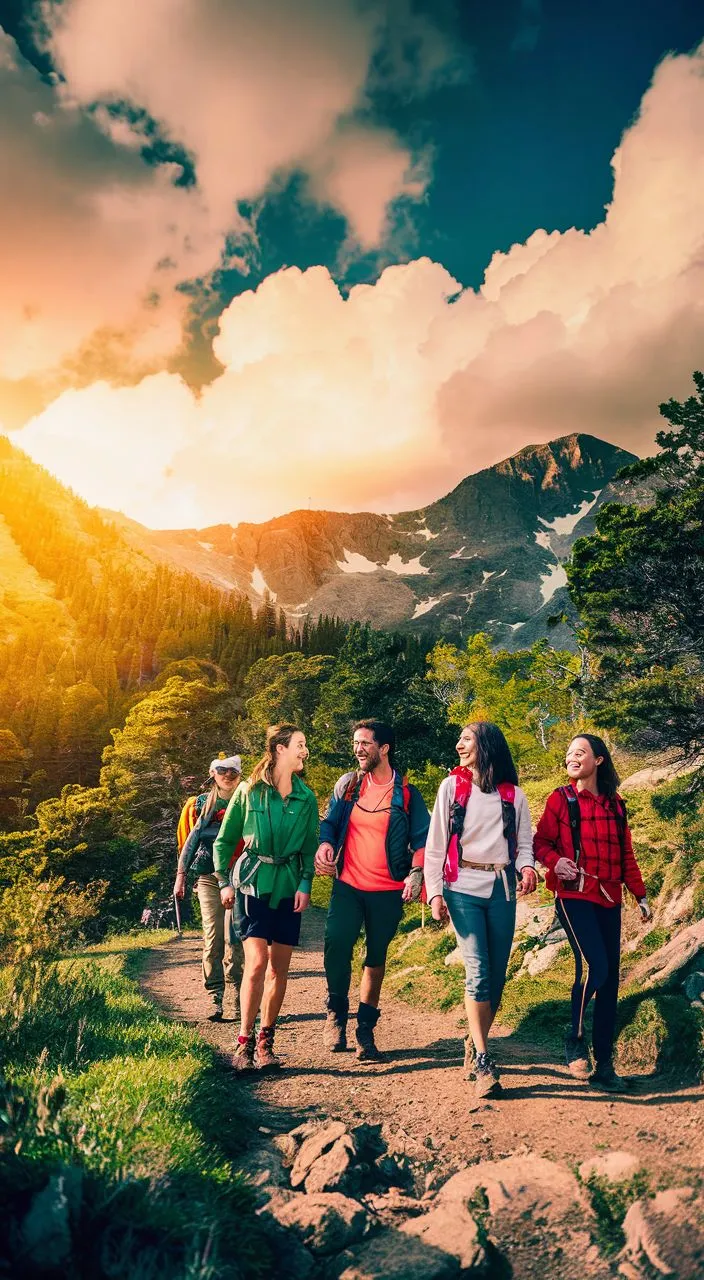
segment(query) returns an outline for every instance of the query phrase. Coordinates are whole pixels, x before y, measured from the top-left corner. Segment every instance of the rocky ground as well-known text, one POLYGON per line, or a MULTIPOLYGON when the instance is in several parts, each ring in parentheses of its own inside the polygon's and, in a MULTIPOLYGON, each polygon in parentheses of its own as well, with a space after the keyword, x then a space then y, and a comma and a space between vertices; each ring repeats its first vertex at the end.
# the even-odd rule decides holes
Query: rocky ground
MULTIPOLYGON (((503 1097, 477 1105, 462 1072, 462 1032, 459 1013, 424 1012, 392 1000, 384 1001, 377 1039, 385 1055, 379 1064, 358 1064, 352 1053, 331 1056, 323 1048, 322 912, 311 910, 304 919, 303 945, 296 954, 276 1045, 286 1064, 284 1073, 232 1080, 233 1101, 252 1118, 243 1160, 260 1192, 263 1210, 281 1236, 281 1275, 338 1277, 342 1280, 370 1280, 377 1276, 624 1276, 629 1280, 667 1274, 688 1280, 704 1275, 704 1205, 700 1197, 703 1127, 700 1087, 677 1088, 653 1077, 636 1080, 634 1093, 616 1099, 575 1083, 562 1065, 542 1048, 498 1032, 494 1048, 502 1073, 503 1097), (621 1235, 610 1223, 622 1187, 635 1181, 644 1191, 628 1211, 621 1235)), ((143 981, 145 992, 174 1017, 196 1024, 222 1054, 231 1054, 237 1029, 231 1020, 215 1025, 202 1021, 207 1008, 200 981, 199 940, 194 934, 153 950, 143 981)))

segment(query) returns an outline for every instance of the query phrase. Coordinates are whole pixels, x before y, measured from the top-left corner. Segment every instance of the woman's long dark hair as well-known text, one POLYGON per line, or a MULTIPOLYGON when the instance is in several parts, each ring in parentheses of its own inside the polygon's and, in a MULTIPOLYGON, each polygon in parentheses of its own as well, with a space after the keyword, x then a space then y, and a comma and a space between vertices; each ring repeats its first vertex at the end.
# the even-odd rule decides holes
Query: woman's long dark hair
POLYGON ((474 735, 476 743, 476 763, 473 769, 473 775, 482 792, 489 793, 495 790, 502 783, 507 782, 518 785, 518 777, 509 746, 503 733, 496 724, 486 721, 469 723, 464 728, 469 729, 474 735))
POLYGON ((603 757, 602 761, 597 767, 597 792, 610 798, 615 796, 618 790, 620 779, 607 746, 601 737, 587 733, 576 733, 572 738, 569 745, 577 739, 584 739, 589 743, 596 757, 603 757))

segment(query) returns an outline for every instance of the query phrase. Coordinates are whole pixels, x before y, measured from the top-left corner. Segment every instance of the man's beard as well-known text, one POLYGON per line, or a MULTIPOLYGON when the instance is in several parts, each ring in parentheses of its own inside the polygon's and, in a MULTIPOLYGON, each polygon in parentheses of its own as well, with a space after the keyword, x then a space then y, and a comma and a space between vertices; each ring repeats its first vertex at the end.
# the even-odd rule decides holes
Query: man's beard
POLYGON ((362 772, 372 772, 375 767, 380 763, 381 757, 378 751, 373 754, 368 754, 365 760, 359 761, 358 759, 358 766, 362 772))

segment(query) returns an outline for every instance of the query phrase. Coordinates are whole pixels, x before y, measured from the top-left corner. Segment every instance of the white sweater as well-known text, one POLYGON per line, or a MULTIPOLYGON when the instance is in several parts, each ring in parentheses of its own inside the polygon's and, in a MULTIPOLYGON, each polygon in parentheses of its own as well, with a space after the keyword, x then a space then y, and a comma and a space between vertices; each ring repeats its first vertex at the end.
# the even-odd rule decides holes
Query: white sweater
MULTIPOLYGON (((485 793, 475 784, 471 790, 460 842, 462 859, 479 863, 508 865, 509 861, 507 842, 503 832, 501 797, 497 791, 485 793)), ((440 785, 432 813, 425 851, 424 872, 428 901, 443 893, 443 871, 449 839, 449 812, 455 794, 456 778, 450 775, 440 785)), ((516 870, 534 866, 530 813, 526 796, 520 788, 515 789, 517 847, 516 870)), ((457 881, 450 886, 453 890, 487 898, 492 895, 496 872, 460 868, 457 881)))

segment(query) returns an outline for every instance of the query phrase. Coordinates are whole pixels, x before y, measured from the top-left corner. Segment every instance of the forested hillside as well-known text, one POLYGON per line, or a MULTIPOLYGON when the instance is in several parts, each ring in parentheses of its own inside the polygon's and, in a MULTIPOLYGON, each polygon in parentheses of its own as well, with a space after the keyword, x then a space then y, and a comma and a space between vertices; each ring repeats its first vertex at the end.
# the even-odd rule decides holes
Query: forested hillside
POLYGON ((66 783, 96 782, 103 748, 110 742, 110 730, 121 725, 128 710, 170 663, 190 656, 211 661, 223 672, 234 697, 241 693, 246 672, 257 658, 290 650, 334 652, 342 641, 343 627, 328 617, 294 631, 267 598, 255 613, 241 593, 217 590, 192 575, 155 565, 131 549, 100 515, 0 437, 0 552, 3 572, 0 623, 3 657, 0 681, 0 745, 5 824, 66 783), (17 795, 11 795, 23 778, 29 785, 17 795))

